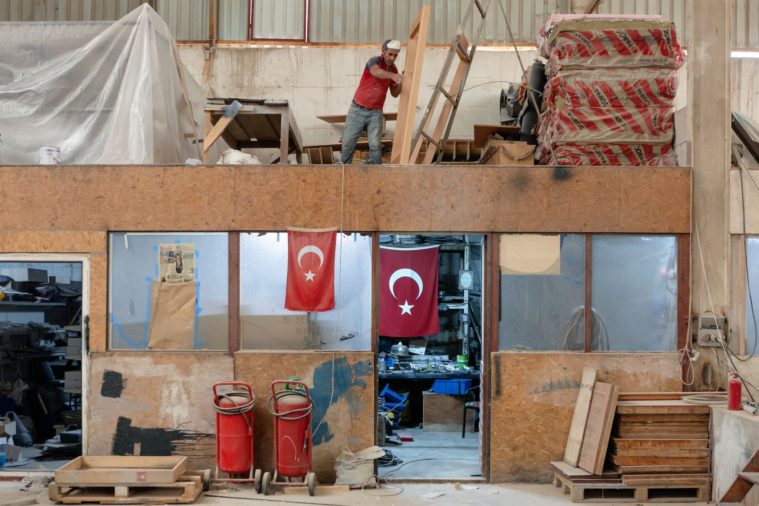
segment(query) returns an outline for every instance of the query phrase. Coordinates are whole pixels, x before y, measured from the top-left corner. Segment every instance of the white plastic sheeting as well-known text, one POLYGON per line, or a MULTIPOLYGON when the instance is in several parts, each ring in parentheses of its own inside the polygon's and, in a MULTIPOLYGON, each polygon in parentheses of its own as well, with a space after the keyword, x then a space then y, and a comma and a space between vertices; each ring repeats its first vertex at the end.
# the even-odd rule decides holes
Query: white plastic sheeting
POLYGON ((193 144, 193 136, 198 136, 204 93, 179 60, 174 41, 166 24, 152 8, 144 4, 114 23, 0 23, 0 133, 3 142, 0 146, 0 164, 39 164, 39 147, 58 146, 62 151, 62 164, 182 164, 187 158, 200 158, 200 144, 193 144))

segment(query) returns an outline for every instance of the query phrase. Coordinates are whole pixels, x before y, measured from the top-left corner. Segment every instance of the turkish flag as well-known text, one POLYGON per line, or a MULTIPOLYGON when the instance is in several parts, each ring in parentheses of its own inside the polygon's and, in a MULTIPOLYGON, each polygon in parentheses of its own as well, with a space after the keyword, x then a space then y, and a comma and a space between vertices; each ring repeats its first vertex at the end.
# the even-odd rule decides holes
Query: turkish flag
POLYGON ((336 233, 333 229, 328 231, 318 230, 314 231, 306 230, 288 230, 288 263, 285 308, 290 310, 316 312, 334 309, 334 266, 336 238, 336 233))
POLYGON ((383 247, 380 250, 380 258, 379 335, 391 337, 415 337, 436 334, 440 331, 438 311, 438 270, 439 246, 431 246, 412 248, 383 247))

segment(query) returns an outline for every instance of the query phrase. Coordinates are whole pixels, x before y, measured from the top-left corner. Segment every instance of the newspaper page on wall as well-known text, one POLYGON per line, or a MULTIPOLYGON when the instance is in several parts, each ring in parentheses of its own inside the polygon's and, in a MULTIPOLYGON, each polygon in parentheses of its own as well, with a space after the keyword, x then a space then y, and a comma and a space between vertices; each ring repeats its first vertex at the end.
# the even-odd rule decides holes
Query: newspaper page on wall
POLYGON ((187 283, 195 281, 195 247, 193 243, 180 243, 176 244, 159 244, 159 274, 161 282, 169 284, 187 283))

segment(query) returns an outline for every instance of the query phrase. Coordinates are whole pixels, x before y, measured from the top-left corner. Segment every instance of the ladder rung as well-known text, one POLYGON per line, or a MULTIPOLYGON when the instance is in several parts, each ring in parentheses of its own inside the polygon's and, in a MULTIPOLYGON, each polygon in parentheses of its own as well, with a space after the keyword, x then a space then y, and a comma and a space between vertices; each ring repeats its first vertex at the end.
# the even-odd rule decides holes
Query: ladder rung
POLYGON ((482 17, 484 18, 486 14, 484 9, 483 8, 480 3, 480 0, 474 0, 474 2, 482 17))
POLYGON ((470 62, 468 51, 469 47, 469 42, 466 37, 463 33, 458 35, 457 42, 457 47, 456 51, 462 61, 470 62))
POLYGON ((441 92, 451 104, 455 104, 455 97, 451 96, 446 90, 442 89, 441 88, 441 92))
POLYGON ((439 141, 438 141, 434 139, 428 134, 424 131, 421 131, 421 135, 430 143, 431 143, 437 146, 439 145, 439 141))

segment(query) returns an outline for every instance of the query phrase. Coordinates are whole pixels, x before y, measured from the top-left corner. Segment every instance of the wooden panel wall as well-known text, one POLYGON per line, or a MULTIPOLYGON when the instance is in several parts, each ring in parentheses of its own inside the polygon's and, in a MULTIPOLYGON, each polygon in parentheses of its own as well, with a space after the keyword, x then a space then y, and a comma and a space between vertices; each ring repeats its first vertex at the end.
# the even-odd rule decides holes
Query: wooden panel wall
POLYGON ((271 382, 275 380, 285 380, 292 376, 297 376, 310 386, 315 407, 312 426, 314 433, 313 465, 320 482, 331 482, 335 479, 334 467, 336 458, 345 446, 355 451, 374 444, 374 429, 375 397, 373 356, 372 352, 279 352, 245 351, 234 353, 235 379, 251 384, 257 397, 254 422, 256 467, 273 471, 273 443, 274 439, 273 418, 266 408, 271 382))
POLYGON ((677 353, 546 353, 496 352, 491 357, 491 413, 490 482, 520 481, 533 482, 549 482, 552 476, 548 462, 563 458, 573 412, 584 367, 599 368, 598 381, 613 383, 623 392, 646 391, 682 391, 677 353))
POLYGON ((176 454, 189 456, 191 468, 213 468, 215 463, 215 413, 212 406, 213 401, 212 386, 216 382, 232 380, 233 376, 233 358, 227 353, 161 352, 117 352, 113 353, 94 353, 90 355, 88 386, 85 394, 87 398, 86 425, 89 455, 167 455, 176 454))
POLYGON ((0 199, 5 205, 0 217, 0 229, 171 231, 283 230, 289 227, 341 227, 353 231, 406 232, 410 231, 469 232, 690 233, 690 172, 688 168, 416 166, 345 167, 344 200, 341 206, 342 169, 334 166, 290 166, 286 168, 266 166, 196 167, 144 167, 32 166, 0 168, 0 199), (30 214, 28 206, 31 200, 47 203, 30 214))

